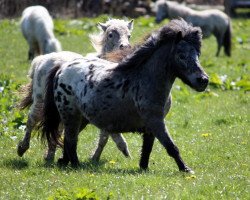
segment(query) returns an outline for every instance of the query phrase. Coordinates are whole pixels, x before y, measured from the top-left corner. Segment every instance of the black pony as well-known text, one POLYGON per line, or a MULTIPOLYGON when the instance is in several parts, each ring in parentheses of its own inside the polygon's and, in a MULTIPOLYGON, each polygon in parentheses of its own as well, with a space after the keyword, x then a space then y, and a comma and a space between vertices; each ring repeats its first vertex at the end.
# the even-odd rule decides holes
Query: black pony
POLYGON ((201 29, 187 24, 183 19, 173 20, 170 23, 151 35, 144 43, 136 48, 122 60, 119 64, 100 59, 91 59, 85 58, 66 63, 52 70, 47 80, 47 84, 42 129, 43 127, 43 139, 46 135, 48 140, 60 143, 59 139, 58 128, 59 123, 62 122, 64 126, 63 157, 58 160, 60 164, 67 165, 70 161, 73 166, 77 166, 79 163, 77 155, 77 141, 79 132, 84 129, 86 125, 90 123, 101 129, 112 133, 139 132, 143 134, 143 141, 140 164, 141 168, 146 169, 148 166, 149 157, 156 137, 165 148, 170 156, 174 158, 180 170, 187 172, 193 172, 184 162, 181 157, 178 149, 171 138, 164 124, 164 118, 168 112, 171 105, 171 96, 170 92, 175 79, 178 77, 185 83, 197 91, 204 91, 208 84, 208 77, 201 67, 198 58, 200 54, 201 40, 201 29))

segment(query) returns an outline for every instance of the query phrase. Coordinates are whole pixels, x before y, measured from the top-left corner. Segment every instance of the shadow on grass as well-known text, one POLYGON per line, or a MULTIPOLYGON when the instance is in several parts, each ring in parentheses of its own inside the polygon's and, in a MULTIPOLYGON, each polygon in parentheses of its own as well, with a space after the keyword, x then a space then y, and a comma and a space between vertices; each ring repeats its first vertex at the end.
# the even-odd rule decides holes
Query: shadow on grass
POLYGON ((12 169, 19 170, 26 169, 29 165, 28 161, 23 159, 14 158, 12 159, 7 159, 3 160, 1 166, 2 164, 2 167, 10 168, 12 169))
POLYGON ((154 175, 159 175, 169 177, 173 177, 186 175, 188 173, 180 172, 177 170, 173 172, 174 171, 167 171, 167 170, 163 172, 161 171, 154 171, 149 169, 145 170, 138 168, 140 167, 130 168, 125 168, 127 169, 121 168, 117 168, 114 166, 110 165, 108 160, 103 159, 98 162, 95 162, 90 159, 80 163, 79 167, 71 167, 70 163, 66 166, 63 166, 59 165, 55 162, 51 163, 46 163, 40 167, 53 168, 57 168, 62 171, 78 171, 83 170, 81 171, 98 174, 103 174, 124 175, 147 175, 149 174, 154 175))
MULTIPOLYGON (((95 162, 90 159, 83 162, 81 162, 79 167, 75 168, 70 166, 72 165, 62 166, 59 165, 55 162, 38 162, 38 168, 45 168, 49 169, 56 168, 62 171, 78 171, 82 170, 86 172, 100 174, 107 173, 105 174, 124 175, 155 175, 159 175, 167 177, 171 177, 182 176, 187 175, 187 173, 177 171, 167 171, 167 170, 163 172, 161 171, 154 171, 149 169, 147 170, 140 169, 139 167, 131 168, 115 168, 115 166, 104 166, 110 162, 107 160, 103 160, 103 159, 98 162, 95 162)), ((2 161, 1 166, 2 167, 8 168, 16 170, 21 170, 26 169, 29 167, 29 163, 27 160, 15 158, 13 159, 7 159, 2 161)))

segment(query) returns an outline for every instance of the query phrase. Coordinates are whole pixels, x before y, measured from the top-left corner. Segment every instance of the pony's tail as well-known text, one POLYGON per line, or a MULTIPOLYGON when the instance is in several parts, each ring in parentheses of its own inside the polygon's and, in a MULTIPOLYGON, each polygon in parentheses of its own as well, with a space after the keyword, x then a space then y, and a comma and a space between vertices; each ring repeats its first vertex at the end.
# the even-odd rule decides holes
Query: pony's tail
POLYGON ((19 92, 22 94, 24 94, 24 96, 21 100, 21 102, 16 106, 21 110, 22 110, 28 107, 30 107, 33 102, 32 95, 33 91, 32 87, 33 83, 33 79, 31 82, 26 85, 21 87, 19 92))
POLYGON ((62 147, 62 143, 60 139, 59 126, 59 125, 61 121, 60 116, 55 103, 54 98, 54 79, 56 74, 60 68, 60 65, 59 65, 52 68, 46 80, 45 99, 44 97, 43 113, 42 120, 40 126, 42 129, 41 141, 45 141, 46 138, 48 142, 52 143, 50 142, 57 144, 62 147))
POLYGON ((224 51, 227 56, 231 56, 231 44, 232 30, 230 20, 229 21, 228 26, 226 31, 224 35, 223 43, 224 47, 224 51))
POLYGON ((21 110, 26 109, 24 108, 30 107, 33 102, 32 96, 33 92, 33 81, 34 75, 36 68, 39 64, 42 58, 41 56, 38 56, 32 61, 28 76, 31 78, 31 82, 26 85, 21 87, 20 90, 21 95, 24 96, 20 103, 19 103, 17 107, 21 110))

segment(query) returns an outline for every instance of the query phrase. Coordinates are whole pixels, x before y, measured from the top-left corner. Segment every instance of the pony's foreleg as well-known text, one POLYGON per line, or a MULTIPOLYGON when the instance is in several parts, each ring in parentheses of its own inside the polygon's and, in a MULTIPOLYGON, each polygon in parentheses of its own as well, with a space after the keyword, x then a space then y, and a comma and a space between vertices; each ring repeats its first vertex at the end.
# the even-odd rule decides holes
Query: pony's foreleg
POLYGON ((33 60, 33 59, 35 56, 35 51, 36 47, 35 46, 35 42, 32 40, 28 40, 29 46, 28 56, 28 60, 33 60))
POLYGON ((103 130, 101 130, 100 133, 98 144, 97 148, 96 148, 95 152, 92 157, 92 160, 96 162, 98 162, 100 159, 101 154, 104 148, 107 143, 109 137, 109 133, 103 130))
POLYGON ((116 143, 118 149, 123 153, 125 157, 131 157, 128 148, 125 138, 121 135, 123 134, 117 133, 119 134, 110 133, 110 135, 115 143, 116 143))
POLYGON ((153 137, 155 136, 149 133, 144 133, 142 137, 143 137, 143 142, 141 154, 140 163, 140 168, 145 169, 149 168, 148 167, 148 165, 150 154, 151 153, 155 137, 153 137))
POLYGON ((168 154, 175 159, 176 163, 178 166, 180 171, 188 172, 190 173, 194 173, 184 162, 181 157, 179 151, 178 147, 175 145, 170 136, 167 129, 165 127, 163 120, 160 119, 158 120, 155 119, 151 121, 148 121, 147 126, 146 128, 147 132, 152 133, 160 142, 165 148, 166 149, 168 154))

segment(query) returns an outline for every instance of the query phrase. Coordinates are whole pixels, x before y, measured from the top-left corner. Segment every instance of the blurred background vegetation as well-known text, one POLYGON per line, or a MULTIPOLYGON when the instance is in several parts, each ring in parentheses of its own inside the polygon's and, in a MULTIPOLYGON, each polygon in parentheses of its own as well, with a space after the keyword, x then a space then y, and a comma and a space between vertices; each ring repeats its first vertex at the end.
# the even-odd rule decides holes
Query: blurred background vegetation
MULTIPOLYGON (((54 17, 64 17, 68 18, 85 17, 95 17, 101 14, 108 14, 116 16, 121 16, 136 17, 144 15, 149 15, 153 14, 153 4, 156 0, 101 0, 0 0, 0 18, 12 18, 20 16, 23 9, 29 6, 36 5, 42 5, 46 7, 54 17)), ((223 6, 224 0, 176 0, 177 2, 182 3, 201 5, 223 6)))

